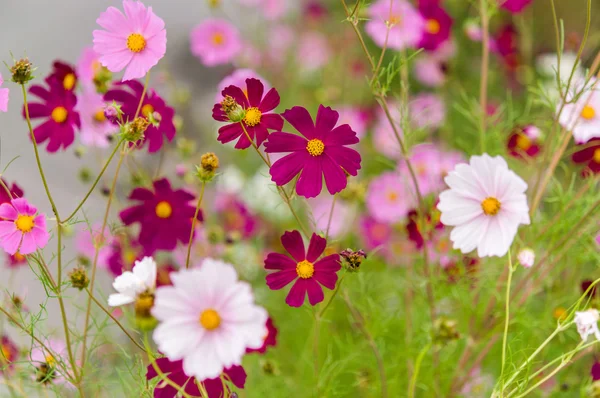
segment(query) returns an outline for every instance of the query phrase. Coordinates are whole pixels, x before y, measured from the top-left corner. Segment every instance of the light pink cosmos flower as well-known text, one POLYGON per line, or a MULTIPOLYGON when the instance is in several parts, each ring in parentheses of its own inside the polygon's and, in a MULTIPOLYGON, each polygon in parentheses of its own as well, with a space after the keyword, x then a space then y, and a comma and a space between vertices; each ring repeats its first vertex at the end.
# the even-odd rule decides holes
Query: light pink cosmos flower
POLYGON ((76 68, 77 76, 78 80, 86 87, 94 87, 94 83, 93 81, 97 73, 101 67, 101 64, 98 58, 98 54, 94 51, 92 47, 86 47, 82 52, 77 62, 76 68))
POLYGON ((75 387, 68 382, 65 376, 65 368, 69 373, 70 367, 67 357, 67 347, 64 341, 57 339, 50 339, 44 342, 45 348, 37 345, 31 349, 30 358, 31 363, 37 370, 35 375, 36 381, 44 384, 49 383, 64 385, 67 387, 75 387))
POLYGON ((0 246, 9 254, 13 255, 18 252, 22 255, 30 254, 46 245, 49 239, 49 235, 46 228, 46 222, 45 215, 37 212, 36 208, 28 203, 26 199, 22 198, 12 199, 10 203, 3 203, 0 207, 0 240, 0 246))
POLYGON ((386 42, 387 35, 387 48, 397 50, 415 47, 421 38, 425 23, 423 18, 420 14, 409 2, 402 0, 391 0, 391 14, 390 11, 390 0, 378 0, 371 5, 368 10, 370 21, 366 23, 365 28, 366 32, 378 46, 383 48, 386 42), (388 34, 388 29, 386 21, 392 24, 388 34))
POLYGON ((265 79, 252 69, 244 68, 236 69, 235 71, 228 75, 219 82, 217 86, 217 93, 215 99, 215 103, 220 103, 223 99, 221 92, 227 87, 231 85, 242 88, 247 97, 246 86, 246 79, 252 78, 260 80, 264 86, 264 90, 266 91, 270 90, 271 86, 265 79))
POLYGON ((226 20, 215 18, 211 18, 205 20, 194 28, 191 32, 190 37, 192 54, 196 56, 202 64, 209 67, 231 63, 242 49, 242 42, 239 31, 236 27, 226 20))
POLYGON ((93 225, 91 232, 87 225, 77 233, 76 240, 76 245, 78 253, 86 257, 91 260, 93 260, 96 252, 96 245, 100 246, 98 253, 98 258, 97 263, 100 268, 108 269, 108 259, 113 253, 111 242, 112 238, 108 229, 105 230, 104 237, 100 234, 102 228, 101 225, 93 225))
MULTIPOLYGON (((401 152, 399 144, 389 120, 381 109, 378 109, 375 125, 373 131, 373 143, 376 150, 393 159, 397 159, 401 156, 401 152)), ((399 107, 392 103, 389 103, 388 106, 392 120, 401 138, 403 137, 403 131, 401 127, 401 117, 399 107)))
MULTIPOLYGON (((600 137, 600 85, 597 86, 596 79, 591 79, 590 83, 592 90, 587 90, 573 103, 569 103, 565 105, 560 114, 559 123, 572 132, 575 142, 579 144, 584 143, 593 138, 600 137)), ((557 104, 557 114, 561 108, 561 104, 557 104)))
POLYGON ((331 50, 327 41, 327 39, 323 34, 316 32, 308 32, 301 37, 298 45, 297 54, 297 58, 302 69, 307 72, 311 72, 320 69, 328 63, 331 55, 331 50))
POLYGON ((410 116, 413 126, 419 129, 435 129, 441 126, 444 121, 446 113, 446 107, 441 97, 435 94, 427 93, 423 93, 415 96, 409 104, 410 116))
MULTIPOLYGON (((9 95, 9 89, 7 88, 0 88, 0 111, 3 112, 7 112, 8 107, 9 95)), ((3 79, 1 73, 0 76, 0 87, 3 83, 3 79)))
POLYGON ((367 209, 375 220, 392 224, 400 221, 406 217, 409 210, 415 207, 415 200, 407 181, 398 172, 387 172, 372 180, 369 185, 366 200, 367 209))
POLYGON ((333 209, 333 214, 331 214, 332 206, 333 196, 329 195, 321 195, 316 198, 309 199, 308 202, 312 210, 312 216, 315 222, 316 230, 324 233, 329 232, 328 237, 335 238, 341 237, 348 233, 350 229, 354 227, 354 223, 355 213, 352 207, 346 202, 338 198, 333 209), (330 220, 330 213, 331 215, 331 223, 330 220))
POLYGON ((339 119, 338 124, 346 124, 350 125, 355 132, 358 138, 362 140, 366 132, 369 120, 369 116, 367 112, 363 110, 356 106, 343 105, 336 108, 339 114, 339 119))
POLYGON ((76 108, 79 113, 81 121, 81 131, 80 138, 83 145, 90 147, 94 147, 105 148, 109 146, 109 136, 113 135, 119 129, 106 118, 104 111, 106 105, 101 94, 97 93, 95 89, 88 86, 84 86, 84 90, 78 97, 76 108))
POLYGON ((141 1, 123 0, 125 15, 115 7, 110 7, 100 15, 96 22, 106 30, 93 30, 94 50, 99 56, 100 63, 112 72, 119 72, 126 68, 122 81, 130 80, 143 77, 165 54, 167 41, 164 21, 153 13, 151 6, 147 8, 141 1))

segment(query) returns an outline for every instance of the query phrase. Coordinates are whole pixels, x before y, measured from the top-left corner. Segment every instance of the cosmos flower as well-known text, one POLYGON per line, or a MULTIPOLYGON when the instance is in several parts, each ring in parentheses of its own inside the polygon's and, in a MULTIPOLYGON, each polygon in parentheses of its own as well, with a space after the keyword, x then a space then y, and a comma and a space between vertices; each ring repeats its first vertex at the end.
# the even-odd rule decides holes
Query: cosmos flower
POLYGON ((93 50, 99 55, 99 62, 113 72, 119 72, 125 68, 125 72, 122 81, 126 81, 143 77, 165 54, 167 41, 164 21, 153 13, 151 6, 147 8, 141 1, 123 0, 125 15, 115 7, 109 7, 96 21, 104 30, 93 30, 94 44, 93 50))
POLYGON ((316 71, 327 65, 331 57, 331 50, 326 38, 323 34, 316 32, 307 32, 300 37, 297 49, 297 60, 299 67, 303 72, 308 73, 316 71))
POLYGON ((102 228, 101 225, 95 225, 91 228, 87 225, 84 226, 86 227, 79 230, 76 236, 76 247, 79 255, 83 256, 91 264, 92 264, 98 245, 98 256, 97 263, 98 267, 104 269, 108 268, 108 260, 111 255, 112 257, 112 247, 110 233, 108 229, 105 230, 104 237, 100 234, 102 228))
POLYGON ((329 232, 329 237, 338 238, 343 236, 353 228, 355 213, 354 209, 344 200, 337 198, 332 214, 332 202, 335 197, 328 195, 319 195, 318 197, 308 200, 310 207, 316 230, 324 233, 329 232))
POLYGON ((22 198, 16 199, 12 199, 10 203, 4 203, 0 205, 0 241, 0 246, 9 254, 13 255, 18 252, 22 255, 26 255, 32 253, 38 249, 44 248, 50 238, 46 228, 46 222, 45 215, 38 212, 36 208, 28 203, 26 199, 22 198))
POLYGON ((512 14, 516 14, 522 12, 528 5, 532 3, 533 0, 498 0, 499 3, 501 7, 502 8, 512 13, 512 14))
POLYGON ((456 51, 455 45, 453 41, 448 40, 440 45, 435 51, 429 52, 424 52, 415 58, 414 65, 414 74, 416 79, 425 86, 432 87, 438 87, 442 85, 446 82, 449 68, 450 59, 455 55, 456 51))
POLYGON ((512 132, 508 139, 507 146, 510 155, 514 157, 524 159, 536 157, 540 152, 541 146, 539 139, 541 135, 541 131, 535 125, 528 125, 524 127, 517 126, 512 132))
POLYGON ((368 11, 369 20, 365 26, 365 31, 378 46, 383 48, 386 43, 387 36, 387 48, 394 50, 401 50, 415 47, 421 39, 422 32, 425 27, 425 22, 419 13, 409 2, 402 0, 383 0, 378 0, 369 6, 368 11), (392 25, 389 31, 389 35, 386 21, 392 25), (390 3, 391 5, 391 14, 390 11, 390 3))
POLYGON ((360 153, 346 146, 356 144, 360 141, 350 126, 346 124, 335 127, 338 121, 339 114, 330 108, 320 104, 315 123, 306 108, 297 106, 285 111, 282 115, 290 124, 300 132, 303 136, 282 132, 272 133, 265 145, 265 152, 270 153, 278 153, 293 152, 274 162, 270 170, 272 180, 279 186, 285 185, 301 172, 296 187, 296 192, 300 195, 308 198, 317 196, 322 190, 323 176, 328 190, 332 195, 344 189, 347 184, 346 172, 355 177, 361 167, 361 158, 360 153))
MULTIPOLYGON (((397 159, 401 157, 401 149, 390 122, 384 112, 384 111, 379 108, 376 114, 376 119, 373 131, 373 141, 375 149, 379 152, 393 159, 397 159)), ((388 105, 391 118, 401 139, 403 137, 403 131, 401 127, 402 119, 398 105, 390 101, 388 105)))
POLYGON ((421 39, 418 45, 426 50, 431 51, 435 50, 448 40, 450 36, 453 21, 444 8, 435 0, 420 0, 418 6, 419 11, 424 21, 424 25, 421 39))
POLYGON ((600 138, 593 138, 586 143, 580 145, 581 149, 574 153, 572 156, 572 161, 578 164, 582 164, 586 166, 582 171, 582 175, 596 174, 600 172, 600 138))
POLYGON ((586 342, 590 335, 594 335, 598 341, 600 338, 600 331, 598 328, 598 321, 600 318, 599 310, 591 308, 585 311, 576 311, 574 320, 577 330, 582 340, 582 341, 586 342))
MULTIPOLYGON (((167 178, 154 181, 152 190, 140 187, 134 189, 128 199, 142 202, 120 212, 119 216, 126 226, 138 222, 141 227, 139 237, 140 244, 150 253, 156 250, 174 250, 178 241, 188 243, 192 224, 191 220, 195 213, 195 205, 189 203, 196 199, 193 195, 182 189, 173 190, 167 178)), ((198 220, 202 222, 202 213, 198 212, 198 220)))
MULTIPOLYGON (((241 122, 234 122, 219 128, 218 142, 225 143, 238 139, 235 148, 240 149, 245 149, 250 147, 251 143, 244 132, 244 128, 252 140, 256 140, 256 145, 260 147, 269 134, 269 130, 281 130, 283 126, 284 122, 280 115, 271 112, 280 104, 280 98, 276 88, 271 88, 263 97, 264 85, 259 79, 250 78, 246 80, 246 91, 237 86, 229 86, 222 90, 223 102, 230 98, 234 100, 236 105, 241 107, 244 112, 244 116, 241 122), (244 127, 239 124, 243 123, 244 127)), ((230 118, 223 109, 223 103, 218 103, 214 105, 212 113, 213 119, 223 122, 230 122, 230 118)))
MULTIPOLYGON (((421 249, 425 242, 422 231, 420 229, 418 224, 419 220, 419 209, 414 209, 408 212, 408 221, 406 228, 408 234, 408 238, 413 241, 417 249, 421 249)), ((433 241, 437 233, 444 230, 444 226, 440 221, 440 212, 435 207, 426 214, 425 221, 425 230, 427 234, 428 242, 433 241)))
POLYGON ((191 50, 192 54, 198 58, 203 65, 211 67, 230 63, 239 54, 242 49, 242 41, 238 29, 232 24, 226 20, 215 18, 208 18, 192 29, 190 34, 191 50))
POLYGON ((435 94, 427 93, 422 93, 415 95, 409 104, 409 111, 412 124, 418 129, 435 129, 440 127, 444 121, 446 113, 446 107, 441 97, 435 94))
POLYGON ((136 239, 126 234, 118 234, 120 235, 113 236, 110 242, 110 254, 107 258, 108 269, 116 276, 120 275, 125 271, 131 270, 136 260, 140 260, 149 254, 136 239))
MULTIPOLYGON (((593 138, 600 137, 600 93, 598 89, 594 88, 592 91, 586 91, 573 103, 569 103, 565 104, 559 118, 559 123, 564 127, 572 132, 574 139, 577 144, 583 143, 593 138)), ((590 86, 595 87, 596 79, 591 79, 590 86)), ((560 103, 557 107, 557 114, 561 108, 560 103)))
POLYGON ((366 199, 366 205, 370 215, 376 220, 382 222, 392 224, 400 221, 408 215, 408 210, 415 207, 415 200, 406 180, 407 175, 402 176, 395 172, 385 172, 371 181, 368 188, 366 199))
POLYGON ((184 269, 171 273, 172 286, 163 286, 157 289, 152 314, 160 322, 153 334, 153 338, 159 349, 171 361, 183 360, 182 367, 185 374, 202 380, 219 377, 224 370, 240 364, 247 349, 258 349, 262 347, 267 330, 265 326, 268 316, 265 310, 254 303, 254 299, 250 285, 239 280, 234 267, 230 264, 208 258, 202 262, 200 268, 184 269))
MULTIPOLYGON (((218 83, 217 88, 218 91, 215 99, 215 103, 219 103, 223 98, 221 93, 226 87, 230 86, 245 87, 247 79, 256 79, 262 82, 265 90, 270 90, 270 86, 268 82, 261 76, 253 70, 246 68, 237 69, 229 75, 224 78, 218 83)), ((244 94, 248 95, 247 89, 243 90, 244 94)))
POLYGON ((81 54, 78 59, 76 67, 76 73, 79 81, 85 86, 89 88, 94 88, 94 80, 96 77, 97 73, 101 70, 102 66, 98 58, 98 54, 94 51, 92 47, 87 47, 83 49, 81 54))
POLYGON ((362 140, 366 133, 369 121, 369 116, 368 112, 364 110, 357 106, 343 105, 336 108, 339 114, 339 118, 338 125, 346 124, 350 125, 355 132, 358 138, 362 140))
MULTIPOLYGON (((29 115, 31 119, 41 118, 45 119, 43 123, 34 128, 33 132, 37 143, 39 144, 48 140, 47 151, 52 153, 58 151, 61 147, 65 149, 73 143, 75 138, 75 129, 79 129, 81 124, 79 115, 75 109, 77 103, 77 99, 73 92, 64 90, 63 85, 51 84, 48 89, 40 85, 33 85, 29 88, 29 92, 40 99, 43 102, 33 102, 28 104, 29 115)), ((23 108, 23 117, 25 117, 25 108, 23 108)))
POLYGON ((67 348, 64 341, 56 339, 50 339, 44 343, 46 348, 36 345, 31 349, 30 358, 31 363, 36 369, 35 378, 38 383, 49 384, 67 384, 71 386, 68 382, 65 376, 65 371, 69 371, 70 366, 65 359, 67 356, 67 348))
MULTIPOLYGON (((11 186, 4 178, 0 178, 4 184, 10 191, 13 198, 19 198, 23 197, 24 193, 20 186, 14 181, 11 186)), ((0 188, 0 204, 6 203, 10 203, 11 198, 8 194, 4 188, 0 188)))
MULTIPOLYGON (((176 128, 174 122, 175 111, 172 107, 168 106, 161 96, 153 89, 148 89, 144 98, 140 112, 140 115, 147 117, 151 115, 158 125, 150 124, 144 133, 144 142, 149 142, 148 151, 154 153, 160 150, 164 144, 164 137, 171 143, 176 135, 176 128)), ((126 120, 132 121, 135 117, 143 91, 143 84, 136 80, 117 84, 110 90, 104 95, 105 102, 112 102, 113 100, 122 105, 121 109, 126 120)))
POLYGON ((157 265, 152 257, 145 257, 140 261, 136 261, 132 271, 126 271, 116 278, 113 284, 113 288, 119 293, 112 293, 108 298, 108 305, 114 307, 133 303, 143 295, 153 294, 156 286, 157 272, 157 265))
POLYGON ((560 83, 564 90, 571 78, 570 92, 566 95, 572 95, 572 91, 582 86, 585 81, 585 71, 576 53, 565 49, 560 58, 560 63, 559 65, 556 52, 548 53, 544 53, 536 57, 536 68, 540 73, 544 79, 544 88, 549 97, 559 101, 559 88, 557 84, 557 76, 560 83))
POLYGON ((360 226, 361 236, 365 245, 368 250, 373 250, 379 248, 385 248, 392 237, 392 227, 387 223, 380 222, 370 216, 364 216, 360 222, 360 226))
POLYGON ((94 88, 85 87, 82 93, 79 94, 79 99, 76 108, 80 116, 81 122, 81 130, 80 139, 82 144, 86 146, 93 147, 105 148, 109 146, 109 139, 113 134, 117 132, 118 128, 105 117, 105 103, 102 96, 96 92, 94 88))
POLYGON ((266 324, 267 332, 263 339, 263 344, 259 349, 254 349, 248 348, 245 353, 257 353, 264 354, 269 346, 276 346, 277 342, 277 337, 278 331, 273 322, 272 317, 268 317, 266 324))
MULTIPOLYGON (((8 108, 9 94, 9 89, 0 87, 0 111, 3 112, 7 112, 8 108)), ((2 85, 4 81, 1 74, 0 75, 0 86, 2 85)))
MULTIPOLYGON (((202 395, 198 387, 196 378, 193 376, 189 376, 183 371, 183 360, 171 361, 168 358, 164 357, 156 359, 155 364, 166 377, 179 386, 185 386, 184 391, 191 396, 200 396, 202 395)), ((218 398, 225 397, 223 388, 224 384, 220 377, 201 380, 205 390, 208 395, 206 398, 218 398)), ((242 366, 235 365, 223 370, 223 374, 228 379, 238 388, 243 389, 245 385, 246 377, 246 373, 242 366)), ((161 380, 156 386, 154 390, 154 398, 174 398, 178 396, 178 392, 175 388, 161 380)), ((154 366, 150 363, 147 368, 146 379, 151 380, 159 376, 154 366)))
POLYGON ((257 226, 257 219, 240 199, 231 194, 219 193, 215 200, 215 205, 214 209, 218 216, 222 227, 229 236, 238 236, 244 239, 252 238, 257 226))
POLYGON ((11 372, 14 368, 19 355, 19 350, 15 343, 6 335, 2 335, 0 341, 0 373, 11 372))
POLYGON ((270 289, 275 290, 281 289, 292 282, 294 283, 286 298, 286 303, 294 308, 302 306, 307 294, 312 307, 324 300, 323 286, 333 291, 338 279, 337 273, 341 267, 338 254, 332 254, 319 259, 325 250, 327 243, 325 239, 313 233, 307 252, 305 248, 301 234, 297 231, 286 231, 281 238, 281 243, 289 255, 277 253, 269 253, 265 261, 265 269, 278 271, 266 276, 266 282, 270 289))
POLYGON ((518 44, 519 34, 515 26, 511 24, 506 24, 501 27, 495 33, 490 43, 490 49, 499 55, 503 62, 508 72, 513 73, 516 71, 521 62, 518 44))
POLYGON ((441 212, 441 222, 447 226, 454 226, 450 236, 455 248, 466 254, 477 248, 478 257, 495 256, 504 256, 512 243, 520 224, 530 224, 529 210, 525 193, 527 185, 521 178, 508 168, 506 161, 500 156, 492 157, 487 154, 480 156, 472 156, 468 164, 459 164, 444 180, 450 188, 440 194, 437 207, 441 212))
POLYGON ((75 68, 71 65, 64 62, 59 61, 55 61, 52 66, 53 68, 49 76, 44 80, 50 85, 58 84, 56 85, 62 86, 65 91, 73 91, 77 88, 78 78, 75 68))

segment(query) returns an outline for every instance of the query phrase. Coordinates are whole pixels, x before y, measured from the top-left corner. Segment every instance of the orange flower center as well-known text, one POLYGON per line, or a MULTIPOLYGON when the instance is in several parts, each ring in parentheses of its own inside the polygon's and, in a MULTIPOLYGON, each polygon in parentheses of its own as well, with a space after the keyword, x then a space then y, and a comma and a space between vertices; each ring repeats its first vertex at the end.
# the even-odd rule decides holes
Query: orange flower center
POLYGON ((205 329, 210 331, 218 328, 221 322, 221 318, 218 312, 212 309, 207 309, 202 312, 200 316, 200 323, 205 329))
POLYGON ((106 119, 103 109, 99 109, 94 115, 94 121, 98 123, 102 123, 107 120, 106 119))
POLYGON ((161 218, 165 219, 170 217, 172 213, 172 207, 169 202, 165 201, 161 201, 156 205, 155 212, 158 217, 161 218))
POLYGON ((598 164, 600 164, 600 148, 596 148, 593 155, 593 161, 598 164))
POLYGON ((484 213, 484 214, 489 215, 495 215, 500 211, 501 205, 501 204, 496 198, 492 197, 488 197, 481 202, 481 206, 484 213))
POLYGON ((398 199, 398 195, 397 193, 393 191, 389 191, 386 196, 389 202, 394 202, 398 199))
POLYGON ((11 357, 13 357, 12 353, 10 349, 7 345, 3 344, 2 344, 0 348, 2 352, 2 359, 8 361, 6 362, 11 362, 13 358, 11 357))
POLYGON ((435 34, 439 33, 440 29, 440 25, 438 21, 434 19, 428 19, 426 22, 425 26, 425 30, 430 34, 435 34))
POLYGON ((144 50, 146 46, 146 41, 144 37, 140 34, 138 33, 131 33, 127 38, 127 47, 131 52, 138 53, 144 50))
POLYGON ((310 155, 314 157, 319 156, 324 153, 325 146, 322 140, 318 139, 312 139, 307 142, 307 144, 306 148, 310 155))
POLYGON ((532 143, 530 139, 526 135, 522 134, 518 134, 516 142, 517 147, 523 150, 524 151, 526 151, 531 147, 532 143))
POLYGON ((594 108, 588 105, 585 105, 582 110, 581 113, 581 117, 587 120, 590 120, 594 118, 596 113, 594 108))
POLYGON ((154 109, 152 105, 150 104, 146 104, 142 107, 141 111, 143 116, 147 117, 154 112, 154 109))
POLYGON ((61 106, 57 106, 59 107, 54 108, 51 114, 51 118, 57 123, 63 123, 67 120, 68 113, 67 109, 61 106))
POLYGON ((63 81, 63 85, 64 89, 68 91, 72 90, 75 85, 76 81, 76 78, 74 74, 73 73, 69 73, 64 77, 63 81))
POLYGON ((19 215, 15 221, 16 228, 20 231, 24 233, 28 233, 33 229, 34 225, 34 218, 33 216, 23 215, 19 215))
POLYGON ((213 34, 212 39, 213 44, 219 46, 225 43, 225 38, 223 34, 219 32, 213 34))
POLYGON ((312 277, 314 273, 314 265, 310 262, 306 260, 304 260, 298 263, 297 264, 296 271, 299 277, 303 279, 307 279, 312 277))

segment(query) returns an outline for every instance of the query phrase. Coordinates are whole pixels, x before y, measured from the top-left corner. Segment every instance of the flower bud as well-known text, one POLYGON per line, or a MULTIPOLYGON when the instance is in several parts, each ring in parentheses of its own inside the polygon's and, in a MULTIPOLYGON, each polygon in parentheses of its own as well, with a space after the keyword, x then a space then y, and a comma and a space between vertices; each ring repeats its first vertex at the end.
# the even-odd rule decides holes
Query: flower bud
POLYGON ((340 256, 344 259, 344 264, 348 272, 358 272, 361 264, 363 260, 367 258, 366 253, 362 249, 355 252, 351 249, 347 249, 340 252, 340 256))
POLYGON ((460 335, 457 329, 457 321, 444 317, 440 317, 435 320, 433 326, 433 341, 440 345, 445 345, 451 342, 458 339, 460 335))
POLYGON ((93 79, 94 87, 95 85, 97 93, 103 94, 108 91, 109 84, 112 80, 112 73, 106 67, 100 66, 97 71, 93 79))
POLYGON ((150 124, 146 118, 138 117, 124 127, 123 136, 126 141, 134 143, 144 138, 144 133, 150 124))
POLYGON ((199 167, 197 167, 197 175, 199 179, 203 182, 207 182, 211 181, 214 177, 217 170, 219 166, 219 161, 217 156, 213 152, 203 154, 201 158, 201 163, 199 167))
POLYGON ((12 81, 18 84, 24 85, 25 84, 34 78, 32 74, 33 70, 32 63, 26 57, 15 62, 10 69, 12 76, 12 81))
POLYGON ((113 101, 113 103, 112 104, 108 104, 104 109, 104 117, 111 123, 116 125, 121 118, 123 113, 120 106, 113 101))
POLYGON ((88 287, 90 281, 87 275, 86 269, 80 266, 73 269, 69 274, 70 281, 72 286, 77 289, 82 290, 88 287))
POLYGON ((80 170, 79 175, 79 179, 84 183, 89 183, 92 177, 92 173, 91 170, 87 167, 82 167, 80 170))
POLYGON ((221 103, 221 108, 223 112, 227 115, 231 122, 235 123, 240 122, 244 119, 246 113, 244 109, 239 105, 233 97, 228 95, 224 97, 221 103))

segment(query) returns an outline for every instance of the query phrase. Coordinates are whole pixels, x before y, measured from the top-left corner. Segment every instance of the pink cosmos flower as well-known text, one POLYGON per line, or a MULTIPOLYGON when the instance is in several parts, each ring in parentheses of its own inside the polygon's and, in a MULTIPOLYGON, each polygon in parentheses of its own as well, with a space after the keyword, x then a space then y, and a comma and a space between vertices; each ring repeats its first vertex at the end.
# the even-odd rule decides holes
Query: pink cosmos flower
POLYGON ((407 185, 409 181, 404 181, 405 177, 395 172, 387 172, 382 174, 370 182, 366 198, 366 203, 369 213, 378 221, 392 224, 401 220, 407 216, 409 209, 415 207, 415 199, 413 196, 412 191, 407 185))
POLYGON ((78 59, 76 67, 77 75, 82 84, 87 87, 94 87, 94 79, 97 73, 102 67, 101 63, 100 63, 98 54, 94 51, 92 47, 85 47, 82 52, 78 59))
POLYGON ((205 20, 191 31, 190 39, 191 43, 191 52, 200 60, 203 65, 211 67, 230 63, 239 53, 242 49, 242 43, 240 35, 236 27, 226 20, 214 18, 210 18, 205 20))
POLYGON ((328 63, 331 53, 327 39, 323 34, 316 32, 307 32, 300 38, 297 51, 297 58, 300 68, 305 72, 312 72, 320 69, 328 63))
POLYGON ((498 0, 499 3, 501 7, 502 8, 514 14, 517 14, 523 11, 528 5, 532 3, 533 0, 498 0))
POLYGON ((426 50, 431 51, 436 49, 449 39, 453 22, 452 18, 448 14, 444 8, 440 5, 438 0, 420 0, 419 3, 418 8, 425 22, 421 39, 418 45, 426 50))
MULTIPOLYGON (((2 88, 0 87, 0 110, 2 112, 7 112, 8 108, 9 94, 9 89, 7 88, 2 88)), ((0 75, 0 86, 3 84, 4 81, 1 74, 0 75)))
POLYGON ((143 77, 165 54, 167 41, 164 21, 153 13, 151 6, 147 8, 141 1, 123 0, 125 15, 115 7, 110 7, 95 21, 105 30, 93 30, 94 50, 99 56, 100 63, 112 72, 119 72, 126 68, 122 81, 126 81, 143 77))
POLYGON ((392 237, 392 228, 389 224, 377 221, 377 220, 370 216, 363 216, 360 222, 360 228, 362 240, 368 250, 372 250, 380 248, 385 249, 392 237))
POLYGON ((411 121, 417 129, 435 129, 440 127, 444 121, 446 112, 446 108, 442 98, 435 94, 426 93, 422 93, 415 96, 409 104, 410 114, 411 121))
POLYGON ((322 286, 331 290, 335 288, 338 277, 337 273, 341 267, 338 253, 330 255, 318 260, 325 250, 327 243, 325 239, 313 233, 307 252, 305 248, 301 234, 297 231, 286 231, 281 238, 281 243, 290 256, 278 253, 269 253, 265 261, 265 269, 278 271, 265 276, 267 284, 271 290, 278 290, 289 284, 295 282, 286 298, 286 303, 293 307, 299 307, 303 305, 307 294, 309 301, 313 306, 323 301, 324 297, 322 286))
POLYGON ((295 40, 295 33, 289 26, 282 24, 278 24, 269 28, 269 45, 266 51, 266 56, 273 67, 279 68, 283 66, 289 58, 289 53, 295 40))
MULTIPOLYGON (((246 68, 237 69, 229 75, 224 78, 218 83, 217 88, 218 92, 215 99, 215 103, 219 103, 223 99, 221 92, 229 86, 245 87, 247 79, 254 79, 258 80, 262 82, 265 90, 270 90, 271 86, 266 80, 253 70, 246 68)), ((241 89, 247 97, 248 94, 247 89, 241 89)))
POLYGON ((415 47, 421 39, 422 33, 425 26, 425 22, 419 13, 409 2, 402 0, 391 0, 391 14, 390 11, 390 0, 379 0, 369 5, 368 14, 370 19, 365 26, 365 31, 379 47, 384 47, 387 38, 387 48, 395 50, 400 50, 415 47), (386 21, 393 24, 389 31, 389 36, 386 21))
POLYGON ((325 234, 328 230, 330 238, 338 238, 344 235, 352 228, 355 214, 352 207, 346 202, 338 198, 333 209, 330 223, 330 218, 333 196, 327 195, 321 195, 316 198, 308 200, 309 205, 311 206, 312 214, 315 224, 316 230, 321 231, 325 234))
POLYGON ((99 247, 97 263, 99 267, 104 269, 108 268, 108 260, 112 255, 112 246, 110 233, 107 227, 104 233, 104 238, 100 233, 101 229, 101 225, 93 225, 91 232, 87 224, 83 229, 79 230, 76 237, 76 245, 78 253, 84 256, 91 262, 93 261, 95 254, 97 244, 99 247))
POLYGON ((361 158, 360 153, 346 146, 356 144, 360 141, 350 126, 346 124, 335 127, 339 118, 339 113, 320 104, 315 123, 306 108, 297 106, 285 111, 282 115, 289 123, 301 133, 303 137, 285 132, 276 132, 271 134, 265 145, 265 152, 272 153, 292 152, 274 163, 270 170, 272 180, 279 186, 285 185, 301 172, 296 187, 296 192, 300 195, 308 198, 315 197, 321 192, 323 176, 329 193, 333 195, 346 187, 347 183, 346 173, 356 177, 361 166, 361 158))
POLYGON ((450 59, 455 55, 455 45, 453 41, 449 40, 442 43, 435 51, 422 53, 414 60, 414 70, 415 78, 421 83, 429 87, 438 87, 445 83, 448 72, 448 66, 450 59))
MULTIPOLYGON (((391 158, 398 159, 401 155, 400 146, 388 119, 385 114, 381 109, 378 109, 375 124, 373 131, 373 141, 375 149, 379 152, 391 158)), ((397 105, 391 102, 388 105, 391 118, 400 136, 403 137, 403 131, 401 127, 401 118, 400 111, 397 105)))
POLYGON ((104 113, 105 103, 101 94, 98 94, 95 89, 85 85, 84 91, 79 96, 79 100, 76 108, 79 113, 81 120, 81 133, 80 137, 82 145, 93 147, 105 148, 109 146, 109 137, 116 133, 118 128, 106 118, 104 113))
MULTIPOLYGON (((594 90, 584 92, 575 102, 571 102, 565 105, 560 115, 559 122, 562 126, 566 128, 572 132, 575 143, 580 144, 586 142, 591 139, 600 137, 600 90, 597 85, 595 77, 589 81, 594 90)), ((558 113, 562 106, 558 103, 556 112, 558 113)))
POLYGON ((30 254, 38 249, 44 248, 49 239, 49 235, 46 229, 46 224, 45 215, 37 212, 36 208, 28 203, 26 199, 22 198, 12 199, 10 203, 3 203, 0 207, 0 240, 0 246, 9 254, 13 255, 18 252, 22 255, 30 254))
POLYGON ((72 386, 65 377, 65 368, 69 371, 70 366, 67 359, 67 347, 63 340, 51 339, 43 343, 49 350, 37 345, 31 349, 30 358, 31 363, 37 370, 35 376, 37 382, 45 384, 60 384, 72 386))
POLYGON ((359 139, 363 139, 366 133, 369 120, 369 113, 357 106, 343 105, 336 108, 339 114, 339 124, 347 124, 351 126, 359 139))

